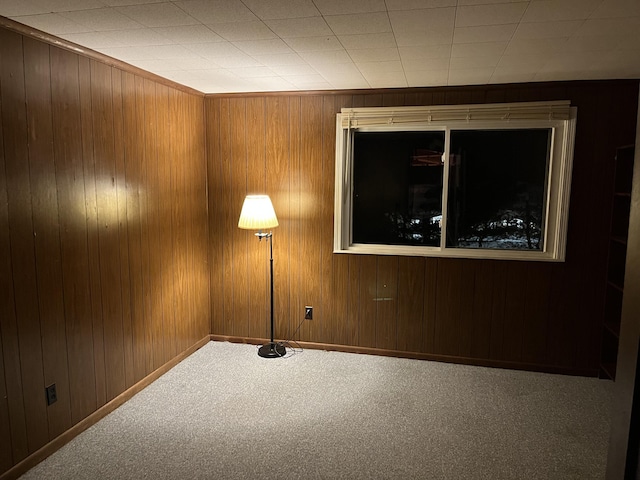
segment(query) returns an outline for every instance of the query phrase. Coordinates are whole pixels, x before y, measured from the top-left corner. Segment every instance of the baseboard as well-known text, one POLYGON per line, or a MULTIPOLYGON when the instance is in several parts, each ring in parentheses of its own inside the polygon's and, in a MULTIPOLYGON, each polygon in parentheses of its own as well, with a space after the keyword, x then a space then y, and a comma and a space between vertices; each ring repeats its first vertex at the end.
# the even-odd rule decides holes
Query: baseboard
POLYGON ((208 335, 196 343, 141 380, 97 410, 36 451, 0 475, 0 480, 14 480, 23 474, 59 449, 78 435, 93 425, 120 406, 161 376, 210 341, 210 336, 208 335))
MULTIPOLYGON (((376 355, 423 360, 487 367, 530 371, 577 376, 598 377, 598 369, 577 368, 531 363, 458 356, 434 354, 374 348, 321 343, 315 342, 298 341, 294 343, 304 348, 352 353, 376 355)), ((226 341, 234 343, 241 343, 258 345, 266 343, 269 339, 235 336, 216 335, 212 334, 211 341, 226 341)))

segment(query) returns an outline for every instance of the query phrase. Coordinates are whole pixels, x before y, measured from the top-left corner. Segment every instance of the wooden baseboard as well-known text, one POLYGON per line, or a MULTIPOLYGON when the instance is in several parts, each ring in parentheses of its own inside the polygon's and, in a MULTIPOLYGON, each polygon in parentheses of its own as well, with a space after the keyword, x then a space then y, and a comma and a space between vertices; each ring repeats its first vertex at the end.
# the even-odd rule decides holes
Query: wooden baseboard
MULTIPOLYGON (((303 348, 352 353, 376 355, 423 360, 478 366, 509 369, 578 376, 598 377, 598 369, 575 368, 541 364, 457 356, 411 352, 374 348, 321 343, 315 342, 296 341, 291 343, 296 344, 303 348)), ((234 343, 241 343, 258 345, 268 342, 269 339, 233 336, 217 335, 211 334, 211 341, 226 341, 234 343)))
POLYGON ((78 435, 96 423, 160 377, 183 360, 205 345, 210 341, 210 336, 208 335, 141 380, 106 404, 42 447, 0 475, 0 480, 14 480, 62 447, 78 435))

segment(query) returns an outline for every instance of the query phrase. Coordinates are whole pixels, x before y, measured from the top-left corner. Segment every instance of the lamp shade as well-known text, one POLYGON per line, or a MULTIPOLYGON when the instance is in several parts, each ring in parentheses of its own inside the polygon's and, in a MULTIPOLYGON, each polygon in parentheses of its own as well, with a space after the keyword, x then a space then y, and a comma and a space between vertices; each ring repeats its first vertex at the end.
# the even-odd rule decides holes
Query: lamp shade
POLYGON ((242 229, 259 230, 263 230, 276 227, 279 225, 272 203, 268 195, 249 195, 245 198, 238 223, 238 227, 242 229))

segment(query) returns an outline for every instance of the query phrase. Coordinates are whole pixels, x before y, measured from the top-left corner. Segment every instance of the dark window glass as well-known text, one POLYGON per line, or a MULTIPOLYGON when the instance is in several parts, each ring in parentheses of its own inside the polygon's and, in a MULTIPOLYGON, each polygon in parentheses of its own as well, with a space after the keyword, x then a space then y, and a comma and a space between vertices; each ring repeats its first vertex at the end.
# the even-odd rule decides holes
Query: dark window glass
POLYGON ((551 137, 551 129, 521 129, 515 130, 472 130, 452 131, 450 139, 450 159, 447 222, 447 246, 465 248, 543 250, 545 199, 551 137))
POLYGON ((442 208, 443 168, 442 158, 445 136, 444 131, 394 132, 363 132, 355 131, 353 142, 354 161, 353 226, 353 243, 401 245, 440 246, 440 227, 442 208))

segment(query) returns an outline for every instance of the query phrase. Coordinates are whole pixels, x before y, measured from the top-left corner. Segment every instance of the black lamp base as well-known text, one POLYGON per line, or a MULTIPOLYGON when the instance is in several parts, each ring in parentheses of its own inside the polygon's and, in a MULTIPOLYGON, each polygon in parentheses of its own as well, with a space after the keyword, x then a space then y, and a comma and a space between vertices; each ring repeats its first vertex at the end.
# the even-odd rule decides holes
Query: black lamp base
POLYGON ((271 342, 261 346, 258 350, 258 356, 266 358, 277 358, 282 357, 286 354, 286 350, 284 346, 273 342, 271 342))

